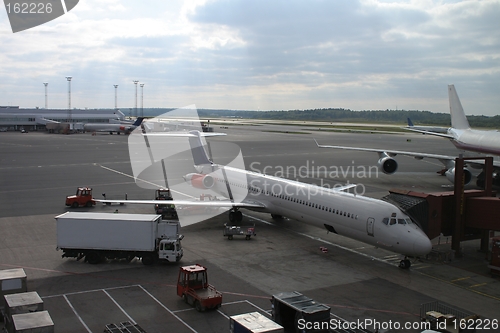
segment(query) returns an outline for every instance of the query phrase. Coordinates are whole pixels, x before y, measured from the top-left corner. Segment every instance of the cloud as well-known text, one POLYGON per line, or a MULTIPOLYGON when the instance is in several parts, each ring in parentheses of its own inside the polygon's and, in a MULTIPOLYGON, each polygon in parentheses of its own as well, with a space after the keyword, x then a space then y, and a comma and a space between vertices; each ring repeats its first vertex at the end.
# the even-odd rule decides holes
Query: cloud
POLYGON ((500 15, 500 1, 440 1, 422 0, 402 1, 350 0, 328 1, 246 1, 242 0, 198 1, 150 1, 147 5, 129 1, 88 1, 81 2, 71 12, 45 25, 16 34, 9 34, 6 15, 0 14, 1 41, 0 50, 0 74, 4 79, 0 85, 6 96, 0 98, 0 104, 18 104, 28 107, 43 105, 43 81, 48 81, 54 107, 65 107, 64 91, 66 74, 74 76, 75 107, 112 107, 114 102, 113 84, 119 84, 119 104, 132 106, 134 102, 133 79, 145 82, 145 106, 176 107, 196 103, 199 108, 262 109, 288 109, 326 107, 342 107, 354 109, 372 109, 400 108, 448 112, 446 84, 455 83, 467 112, 493 115, 499 112, 500 98, 493 87, 498 86, 500 75, 500 30, 497 22, 500 15))

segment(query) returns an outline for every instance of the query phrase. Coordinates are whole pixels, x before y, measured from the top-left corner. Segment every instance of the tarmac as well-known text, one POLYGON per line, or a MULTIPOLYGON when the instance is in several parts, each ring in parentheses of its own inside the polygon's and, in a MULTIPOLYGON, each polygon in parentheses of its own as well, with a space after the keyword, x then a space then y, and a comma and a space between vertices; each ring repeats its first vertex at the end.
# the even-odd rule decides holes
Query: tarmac
MULTIPOLYGON (((131 168, 126 135, 90 134, 59 135, 42 132, 0 132, 0 269, 23 267, 28 277, 28 290, 38 292, 53 320, 57 333, 102 332, 106 324, 130 321, 137 323, 148 332, 229 332, 229 316, 256 311, 268 316, 271 309, 270 296, 283 291, 297 291, 331 307, 331 313, 350 322, 371 319, 385 325, 379 332, 418 332, 420 304, 437 300, 489 319, 500 319, 500 281, 490 275, 486 255, 478 252, 479 241, 462 242, 464 257, 451 260, 446 254, 452 241, 445 237, 433 240, 435 250, 433 255, 415 262, 409 270, 398 269, 400 256, 287 218, 276 222, 267 214, 244 210, 244 224, 255 224, 257 236, 250 239, 236 237, 232 240, 223 237, 224 223, 228 222, 226 214, 182 228, 184 256, 180 262, 145 266, 136 259, 131 262, 111 261, 96 265, 61 257, 61 252, 56 250, 56 226, 54 217, 69 210, 132 213, 155 213, 151 205, 96 206, 91 208, 70 209, 64 205, 65 196, 75 193, 77 186, 91 186, 97 199, 105 192, 107 198, 153 199, 155 190, 137 187, 131 168), (223 293, 223 305, 219 310, 200 313, 187 305, 175 294, 179 265, 204 264, 208 269, 210 283, 223 293), (411 325, 412 329, 395 328, 394 323, 411 325)), ((387 148, 454 155, 458 153, 448 140, 418 134, 332 132, 309 124, 284 124, 241 123, 236 120, 214 121, 215 131, 226 132, 227 136, 210 138, 214 162, 223 163, 230 159, 224 147, 226 141, 240 146, 248 170, 277 174, 315 184, 357 183, 363 185, 364 195, 381 198, 392 188, 437 192, 452 190, 452 184, 435 172, 443 168, 439 162, 430 160, 419 161, 398 155, 399 169, 395 175, 386 175, 372 171, 378 159, 377 154, 316 148, 313 138, 322 144, 387 148), (319 166, 327 166, 327 172, 319 166)))

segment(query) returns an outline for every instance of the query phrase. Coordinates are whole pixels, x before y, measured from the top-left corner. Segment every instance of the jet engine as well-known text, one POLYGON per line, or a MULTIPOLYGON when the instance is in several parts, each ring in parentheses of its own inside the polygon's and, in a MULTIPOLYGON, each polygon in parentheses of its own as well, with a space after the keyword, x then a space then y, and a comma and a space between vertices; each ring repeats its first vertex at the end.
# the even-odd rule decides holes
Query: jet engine
MULTIPOLYGON (((448 169, 445 173, 445 175, 450 182, 453 183, 455 182, 455 167, 448 169)), ((465 185, 469 184, 472 178, 472 174, 471 173, 468 169, 464 168, 463 173, 464 171, 464 185, 465 185)))
POLYGON ((190 182, 193 187, 201 189, 209 189, 213 187, 215 183, 215 182, 214 178, 210 175, 199 174, 195 173, 191 173, 183 177, 188 182, 190 182))
POLYGON ((397 171, 398 165, 397 161, 385 153, 381 154, 381 158, 379 159, 377 163, 379 170, 383 172, 385 174, 389 174, 389 175, 393 174, 397 171))

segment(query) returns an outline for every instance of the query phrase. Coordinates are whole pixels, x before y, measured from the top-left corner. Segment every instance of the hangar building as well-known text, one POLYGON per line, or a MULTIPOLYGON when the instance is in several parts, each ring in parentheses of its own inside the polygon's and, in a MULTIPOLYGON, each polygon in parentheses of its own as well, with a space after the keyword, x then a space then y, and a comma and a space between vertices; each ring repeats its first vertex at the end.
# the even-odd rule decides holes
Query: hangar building
POLYGON ((110 123, 125 120, 125 116, 120 110, 110 109, 73 109, 69 111, 66 109, 49 109, 31 108, 23 109, 18 106, 0 106, 0 131, 20 130, 23 129, 31 131, 44 130, 48 123, 110 123))

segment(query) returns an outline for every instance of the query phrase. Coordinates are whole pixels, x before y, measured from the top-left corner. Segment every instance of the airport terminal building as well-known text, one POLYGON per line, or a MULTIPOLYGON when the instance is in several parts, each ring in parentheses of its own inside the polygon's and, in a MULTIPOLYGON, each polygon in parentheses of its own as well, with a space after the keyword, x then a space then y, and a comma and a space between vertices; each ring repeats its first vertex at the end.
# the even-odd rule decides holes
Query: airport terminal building
POLYGON ((26 109, 19 108, 19 106, 0 106, 0 131, 14 131, 23 129, 30 131, 45 130, 47 125, 51 123, 108 123, 116 121, 121 121, 125 119, 125 115, 120 110, 110 109, 73 109, 69 110, 65 109, 42 109, 38 108, 26 109))

